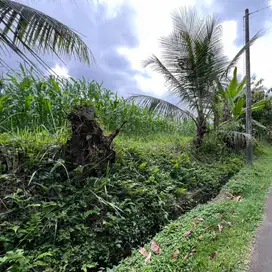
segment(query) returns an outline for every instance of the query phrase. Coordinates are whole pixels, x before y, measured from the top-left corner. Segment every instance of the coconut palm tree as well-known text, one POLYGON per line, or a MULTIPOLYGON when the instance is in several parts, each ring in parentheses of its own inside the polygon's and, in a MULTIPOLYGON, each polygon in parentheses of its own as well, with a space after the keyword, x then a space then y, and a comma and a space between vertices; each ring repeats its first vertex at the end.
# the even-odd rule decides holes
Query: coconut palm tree
MULTIPOLYGON (((163 75, 165 79, 168 92, 176 97, 177 101, 173 104, 161 99, 145 95, 134 95, 129 98, 142 106, 148 107, 152 106, 155 112, 177 119, 186 118, 191 118, 194 122, 196 126, 196 146, 201 145, 204 136, 207 131, 207 122, 216 107, 212 107, 216 97, 215 94, 217 91, 215 82, 219 78, 222 82, 227 77, 228 73, 235 65, 246 48, 246 46, 241 49, 231 62, 223 53, 222 34, 222 27, 215 15, 202 19, 195 8, 182 8, 172 12, 173 26, 173 31, 169 36, 160 38, 160 45, 162 49, 161 58, 153 55, 144 62, 144 67, 150 66, 155 71, 163 75)), ((252 38, 248 45, 249 46, 259 37, 259 33, 252 38)))
POLYGON ((72 56, 83 62, 90 64, 90 62, 93 58, 92 54, 86 45, 77 33, 65 25, 51 17, 35 9, 15 1, 7 0, 0 0, 0 63, 5 63, 3 55, 7 49, 11 49, 14 52, 27 63, 34 67, 35 65, 26 53, 30 53, 43 67, 49 68, 44 61, 40 58, 40 54, 53 52, 57 56, 61 55, 70 57, 72 56))

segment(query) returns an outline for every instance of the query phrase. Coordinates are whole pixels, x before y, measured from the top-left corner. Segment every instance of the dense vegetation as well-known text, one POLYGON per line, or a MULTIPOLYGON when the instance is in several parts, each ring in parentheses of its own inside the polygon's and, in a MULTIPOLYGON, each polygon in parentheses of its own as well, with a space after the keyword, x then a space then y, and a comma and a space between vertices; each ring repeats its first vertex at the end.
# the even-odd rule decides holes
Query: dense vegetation
MULTIPOLYGON (((250 138, 244 129, 245 107, 245 80, 238 81, 235 64, 244 51, 245 46, 230 63, 222 53, 221 28, 215 17, 200 20, 194 9, 174 13, 174 31, 169 37, 162 40, 164 47, 162 62, 155 55, 146 63, 165 76, 169 90, 178 99, 176 105, 148 96, 136 96, 128 101, 105 89, 99 83, 83 80, 36 77, 22 66, 20 72, 11 72, 1 79, 0 110, 0 159, 1 163, 0 192, 0 271, 101 271, 109 270, 125 257, 131 255, 132 250, 146 243, 167 224, 199 204, 206 202, 218 194, 221 188, 244 164, 243 155, 246 140, 250 138), (85 119, 96 124, 96 131, 102 131, 97 125, 101 125, 106 133, 99 134, 104 139, 115 131, 114 147, 116 155, 111 163, 106 165, 99 174, 93 170, 91 152, 87 152, 87 163, 83 165, 75 163, 67 154, 68 145, 74 133, 79 133, 69 118, 80 106, 90 111, 83 113, 85 119), (229 78, 229 70, 233 70, 232 78, 229 78)), ((271 99, 257 81, 254 87, 254 136, 269 136, 271 109, 271 99)), ((81 136, 87 144, 87 151, 94 147, 92 140, 98 135, 85 133, 81 136)), ((61 39, 61 35, 56 35, 60 49, 68 49, 64 53, 72 51, 74 42, 66 44, 61 39)), ((29 11, 28 7, 18 10, 19 5, 5 7, 17 16, 29 11)), ((75 53, 81 58, 88 58, 85 45, 69 32, 83 48, 75 53)), ((30 9, 30 15, 37 19, 42 15, 30 9)), ((118 269, 127 269, 134 257, 118 269)), ((50 27, 50 21, 41 20, 41 24, 50 27)), ((26 27, 20 35, 24 38, 24 31, 32 27, 26 22, 26 27)), ((97 154, 103 153, 103 148, 99 145, 97 154)), ((137 263, 142 270, 143 263, 137 263)), ((84 121, 78 125, 83 127, 84 121)), ((60 25, 62 30, 67 29, 60 25)))
POLYGON ((110 267, 129 254, 131 249, 147 241, 168 222, 198 204, 206 201, 217 194, 223 184, 243 166, 243 161, 238 155, 232 154, 223 146, 208 140, 201 150, 195 151, 190 142, 194 133, 194 125, 190 122, 176 123, 164 119, 134 105, 129 104, 94 82, 88 83, 83 81, 48 79, 40 80, 23 72, 4 80, 2 85, 1 154, 2 165, 1 186, 1 259, 3 269, 9 268, 15 271, 76 271, 93 267, 110 267), (70 169, 61 155, 62 147, 69 137, 70 130, 66 115, 74 104, 86 103, 88 101, 94 105, 101 122, 107 130, 115 129, 125 118, 128 122, 114 144, 118 154, 116 164, 102 176, 82 178, 77 175, 81 168, 70 169))
POLYGON ((124 120, 129 122, 122 130, 123 134, 144 135, 147 133, 166 132, 172 131, 176 133, 180 132, 187 135, 191 132, 192 125, 189 123, 180 127, 178 122, 170 122, 164 118, 156 117, 146 109, 142 109, 134 105, 128 105, 124 99, 120 98, 109 90, 102 88, 100 84, 83 80, 65 79, 59 79, 52 77, 42 80, 27 72, 23 66, 21 66, 21 71, 14 73, 8 74, 7 78, 2 79, 2 83, 0 105, 0 131, 5 132, 26 129, 29 131, 34 131, 38 129, 43 129, 48 131, 53 134, 60 130, 67 129, 67 115, 75 105, 94 105, 97 117, 106 130, 109 131, 114 129, 121 125, 124 120))
MULTIPOLYGON (((144 245, 147 252, 153 252, 149 262, 145 262, 146 257, 135 250, 132 257, 125 260, 122 264, 117 267, 116 271, 121 272, 125 271, 138 272, 146 271, 163 272, 193 271, 197 272, 208 271, 218 272, 227 271, 248 271, 248 267, 250 255, 252 239, 255 235, 256 228, 263 215, 265 197, 272 184, 271 173, 272 151, 270 146, 262 156, 256 161, 255 165, 251 168, 246 167, 231 179, 224 187, 220 195, 212 202, 205 205, 200 205, 177 220, 170 223, 159 233, 151 240, 156 241, 160 249, 160 254, 150 248, 150 244, 144 245)), ((145 252, 142 248, 141 253, 145 252)))

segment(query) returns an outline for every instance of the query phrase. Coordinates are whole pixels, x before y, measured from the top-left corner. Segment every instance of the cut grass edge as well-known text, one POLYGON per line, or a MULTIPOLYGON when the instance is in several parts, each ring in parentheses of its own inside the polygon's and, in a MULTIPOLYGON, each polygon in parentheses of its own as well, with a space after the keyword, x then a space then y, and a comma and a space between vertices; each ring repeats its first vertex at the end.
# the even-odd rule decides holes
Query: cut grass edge
POLYGON ((134 250, 132 256, 122 261, 114 271, 120 272, 125 271, 150 271, 154 272, 173 271, 209 271, 213 272, 230 271, 247 271, 252 249, 252 245, 255 239, 257 228, 263 218, 265 200, 272 183, 272 171, 271 167, 272 159, 272 151, 271 147, 265 150, 264 154, 257 159, 252 167, 246 166, 227 183, 222 189, 220 194, 213 200, 206 204, 198 206, 178 219, 170 223, 151 240, 157 242, 161 252, 158 254, 151 250, 150 243, 144 246, 147 252, 152 252, 150 261, 137 250, 134 250))

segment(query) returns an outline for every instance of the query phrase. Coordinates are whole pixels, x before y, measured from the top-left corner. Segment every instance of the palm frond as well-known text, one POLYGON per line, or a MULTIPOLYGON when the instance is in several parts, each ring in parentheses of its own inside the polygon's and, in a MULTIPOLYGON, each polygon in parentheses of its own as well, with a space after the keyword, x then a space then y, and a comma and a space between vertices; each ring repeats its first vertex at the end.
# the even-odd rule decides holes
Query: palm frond
POLYGON ((243 146, 247 140, 251 140, 253 138, 250 134, 242 132, 232 130, 226 131, 222 131, 222 130, 218 132, 221 132, 225 139, 227 139, 232 142, 232 144, 236 145, 237 146, 243 146))
MULTIPOLYGON (((157 66, 154 70, 166 76, 168 81, 174 79, 175 87, 169 91, 178 96, 189 104, 194 105, 195 110, 199 106, 197 102, 198 98, 205 102, 205 100, 210 100, 212 93, 208 92, 216 77, 225 71, 226 66, 228 62, 227 58, 223 55, 223 46, 221 42, 222 27, 218 24, 218 20, 216 16, 209 17, 203 21, 194 9, 183 8, 173 11, 173 20, 174 30, 169 36, 160 38, 160 44, 162 48, 161 60, 152 58, 152 65, 157 66), (178 87, 182 84, 182 88, 178 87), (161 65, 163 62, 163 68, 161 65)), ((146 63, 151 64, 150 60, 146 63)))
POLYGON ((253 125, 257 127, 266 131, 268 130, 267 127, 262 124, 256 120, 252 119, 252 121, 253 125))
MULTIPOLYGON (((0 0, 0 23, 3 27, 0 36, 1 42, 11 49, 26 61, 30 63, 30 60, 24 52, 27 51, 37 60, 41 63, 45 64, 37 54, 53 52, 57 56, 62 55, 68 57, 72 56, 77 59, 88 64, 94 60, 92 54, 80 36, 68 27, 55 19, 35 9, 14 1, 8 0, 0 0)), ((3 53, 3 48, 1 45, 0 49, 3 53)))
POLYGON ((167 68, 159 59, 159 58, 154 55, 153 55, 143 62, 143 66, 146 67, 150 66, 152 70, 161 74, 164 76, 166 84, 170 93, 178 97, 179 97, 180 101, 178 102, 183 102, 187 104, 190 108, 194 109, 195 107, 195 99, 197 99, 196 95, 192 92, 185 86, 185 82, 183 82, 178 78, 177 78, 175 73, 167 68))
POLYGON ((183 120, 190 119, 195 120, 195 117, 192 112, 188 111, 189 110, 184 110, 177 106, 165 100, 150 96, 146 95, 133 95, 127 99, 127 102, 134 102, 139 106, 144 108, 148 108, 148 109, 156 114, 160 115, 164 117, 178 121, 183 120))

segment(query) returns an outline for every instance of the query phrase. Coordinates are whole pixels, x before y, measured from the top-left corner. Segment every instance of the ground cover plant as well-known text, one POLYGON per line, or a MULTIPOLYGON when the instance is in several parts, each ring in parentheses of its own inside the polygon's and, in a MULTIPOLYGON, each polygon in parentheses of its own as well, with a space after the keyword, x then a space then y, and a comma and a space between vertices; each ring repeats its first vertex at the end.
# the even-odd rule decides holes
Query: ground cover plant
POLYGON ((1 269, 9 269, 13 271, 84 271, 90 269, 94 271, 115 265, 123 258, 131 254, 131 249, 147 241, 172 219, 176 218, 199 203, 203 203, 217 194, 223 184, 243 166, 243 160, 238 154, 232 154, 226 147, 224 156, 216 142, 205 145, 195 153, 191 144, 194 126, 191 122, 180 123, 169 121, 134 105, 130 105, 96 83, 59 81, 54 78, 39 81, 31 75, 20 75, 16 77, 10 76, 2 90, 1 148, 2 173, 1 178, 1 269), (128 124, 115 139, 116 161, 113 167, 107 169, 103 175, 82 177, 81 174, 82 166, 71 168, 62 155, 63 147, 69 138, 71 131, 67 119, 67 114, 74 104, 82 105, 88 98, 96 110, 97 118, 109 132, 125 120, 128 124), (208 161, 202 160, 204 153, 207 157, 209 152, 213 154, 208 161), (24 106, 27 100, 29 107, 24 106))
POLYGON ((132 257, 128 258, 117 267, 115 271, 153 271, 211 271, 215 272, 228 271, 247 271, 247 267, 249 260, 252 240, 255 235, 256 229, 263 214, 264 204, 264 200, 272 183, 271 172, 272 151, 270 146, 266 151, 256 162, 252 168, 247 167, 242 170, 229 181, 224 187, 220 196, 213 202, 204 205, 200 205, 175 221, 170 223, 147 244, 137 251, 135 250, 132 257))

